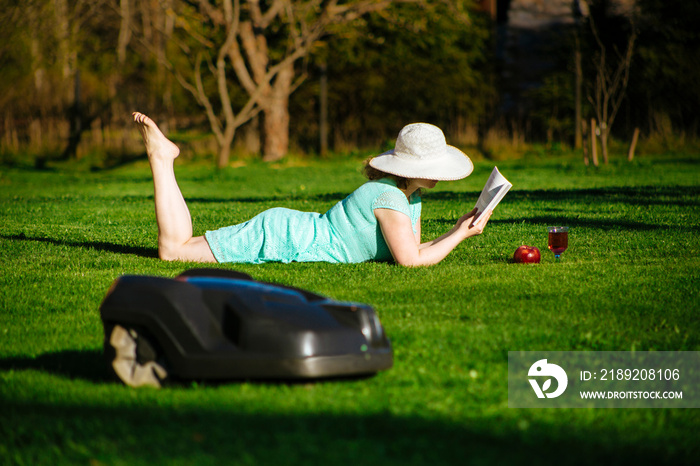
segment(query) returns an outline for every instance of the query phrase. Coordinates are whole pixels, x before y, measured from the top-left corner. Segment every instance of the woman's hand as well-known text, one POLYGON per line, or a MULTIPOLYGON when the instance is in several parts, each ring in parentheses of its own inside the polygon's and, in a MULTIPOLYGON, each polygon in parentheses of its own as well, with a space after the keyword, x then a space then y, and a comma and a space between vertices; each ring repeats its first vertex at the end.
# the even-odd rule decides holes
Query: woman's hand
POLYGON ((475 223, 475 218, 477 211, 476 207, 473 210, 461 217, 456 223, 455 228, 464 239, 474 236, 480 235, 483 231, 492 213, 491 210, 483 212, 475 223))

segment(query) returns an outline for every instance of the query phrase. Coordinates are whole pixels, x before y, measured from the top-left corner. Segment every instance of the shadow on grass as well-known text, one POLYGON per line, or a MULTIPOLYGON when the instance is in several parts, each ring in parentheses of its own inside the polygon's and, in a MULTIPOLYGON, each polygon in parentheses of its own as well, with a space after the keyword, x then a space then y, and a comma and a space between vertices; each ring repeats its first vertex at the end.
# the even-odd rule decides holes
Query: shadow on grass
MULTIPOLYGON (((508 193, 504 202, 519 202, 544 201, 559 202, 564 201, 594 203, 621 203, 630 205, 651 206, 669 206, 692 207, 700 206, 700 187, 696 186, 683 187, 679 186, 638 186, 634 187, 618 187, 551 190, 517 190, 517 187, 508 193)), ((471 197, 477 198, 480 193, 438 191, 429 193, 426 197, 432 200, 463 201, 471 197)))
POLYGON ((56 246, 64 246, 80 248, 122 254, 131 254, 144 257, 154 258, 158 258, 158 252, 156 248, 151 248, 136 246, 131 246, 105 242, 85 241, 84 242, 63 240, 45 237, 33 237, 27 236, 23 233, 13 235, 0 235, 1 238, 16 241, 34 241, 47 243, 56 246))
POLYGON ((91 350, 67 350, 57 352, 45 353, 34 358, 28 357, 13 357, 0 359, 0 370, 4 371, 13 370, 32 370, 44 372, 71 379, 80 379, 95 383, 116 381, 109 368, 104 355, 101 351, 91 350))
MULTIPOLYGON (((700 187, 694 186, 683 187, 679 186, 672 187, 642 186, 638 187, 621 187, 591 188, 556 190, 511 190, 504 199, 509 202, 536 202, 544 201, 559 202, 563 201, 578 202, 622 203, 630 205, 695 207, 700 206, 700 187)), ((350 193, 336 192, 311 195, 297 193, 288 195, 278 194, 268 196, 234 197, 227 198, 215 197, 195 197, 186 199, 188 203, 224 203, 231 202, 250 203, 305 200, 323 202, 337 202, 342 200, 350 193)), ((423 196, 426 202, 439 201, 473 202, 479 196, 480 191, 459 192, 447 191, 426 191, 423 196)))
MULTIPOLYGON (((623 230, 626 231, 655 231, 672 230, 678 232, 696 232, 700 231, 700 226, 675 226, 644 223, 621 219, 617 220, 574 218, 569 215, 563 214, 561 215, 538 216, 489 220, 489 225, 504 225, 519 224, 523 223, 544 226, 565 225, 571 228, 584 228, 599 229, 605 231, 623 230)), ((455 219, 428 219, 425 224, 435 223, 441 225, 447 225, 451 226, 455 223, 455 219)))
MULTIPOLYGON (((691 430, 680 438, 672 432, 659 432, 653 428, 631 433, 632 426, 605 422, 608 416, 601 412, 601 422, 589 423, 591 412, 586 410, 561 410, 564 421, 531 415, 532 410, 514 410, 501 414, 475 412, 460 422, 412 414, 394 415, 389 408, 403 403, 378 389, 371 397, 370 412, 363 413, 324 412, 312 407, 293 407, 278 399, 271 403, 264 403, 264 396, 270 396, 270 390, 255 384, 246 386, 246 400, 228 399, 223 384, 189 388, 177 386, 160 390, 122 388, 132 396, 119 395, 115 399, 92 397, 85 403, 57 398, 51 402, 19 396, 14 399, 9 385, 1 391, 0 410, 3 420, 1 445, 18 458, 43 458, 45 465, 60 457, 61 463, 118 462, 138 464, 202 463, 287 464, 469 464, 685 464, 699 452, 691 430), (160 392, 164 403, 156 402, 160 392), (575 422, 582 412, 582 422, 575 422)), ((96 350, 69 350, 41 355, 35 358, 19 357, 0 359, 0 371, 33 370, 103 384, 113 379, 102 353, 96 350)), ((290 390, 313 390, 313 384, 277 391, 281 397, 290 390)), ((342 379, 327 383, 342 384, 342 379)))
MULTIPOLYGON (((78 379, 94 383, 114 383, 122 385, 117 375, 113 372, 105 355, 102 351, 94 350, 66 350, 57 352, 45 353, 35 357, 18 357, 0 358, 0 371, 16 371, 31 370, 38 371, 74 380, 78 379)), ((376 376, 376 374, 360 374, 347 376, 325 377, 314 379, 262 379, 258 380, 236 379, 218 379, 196 380, 170 377, 165 383, 170 387, 185 387, 193 382, 212 387, 246 382, 258 385, 285 385, 292 386, 313 383, 321 383, 351 381, 362 381, 376 376)))
POLYGON ((324 202, 340 202, 351 193, 339 193, 325 193, 313 195, 296 194, 282 195, 279 194, 267 196, 245 197, 218 198, 186 197, 186 203, 198 203, 202 204, 215 203, 255 203, 274 202, 278 201, 283 203, 302 200, 324 202))
MULTIPOLYGON (((528 413, 521 412, 519 424, 512 416, 485 415, 477 413, 466 422, 421 417, 417 415, 398 415, 375 408, 366 414, 326 413, 291 406, 277 412, 269 406, 257 407, 235 400, 219 403, 201 399, 164 407, 147 393, 134 391, 130 402, 105 400, 98 404, 93 400, 84 404, 32 401, 0 402, 6 426, 2 440, 15 458, 43 458, 46 465, 54 454, 65 464, 101 463, 148 464, 402 464, 678 464, 689 464, 698 448, 690 445, 691 433, 682 439, 670 439, 670 434, 631 435, 605 423, 586 426, 585 422, 562 429, 563 422, 527 421, 528 413)), ((167 394, 165 403, 172 403, 173 394, 167 394)))
POLYGON ((700 227, 696 226, 686 226, 668 225, 652 224, 622 219, 616 219, 612 220, 602 219, 573 218, 569 215, 564 214, 562 215, 540 216, 518 218, 514 218, 498 221, 500 223, 522 223, 539 224, 543 226, 560 225, 566 225, 574 228, 581 227, 598 229, 606 231, 609 230, 644 231, 666 230, 681 231, 699 231, 700 227))
MULTIPOLYGON (((700 187, 667 187, 645 186, 643 187, 619 187, 554 190, 519 190, 515 188, 506 195, 505 202, 535 202, 550 201, 554 203, 565 201, 572 202, 599 203, 622 203, 630 205, 696 207, 700 206, 700 187)), ((337 192, 313 194, 291 193, 286 194, 282 193, 261 196, 223 197, 186 197, 186 203, 191 204, 261 203, 278 202, 283 207, 285 202, 307 201, 314 202, 339 202, 346 198, 351 192, 337 192)), ((423 195, 425 202, 438 201, 473 202, 478 198, 480 191, 426 191, 423 195)), ((145 195, 129 195, 112 197, 115 201, 128 202, 153 201, 153 194, 145 195)), ((42 201, 53 200, 53 197, 38 197, 33 199, 42 201)))

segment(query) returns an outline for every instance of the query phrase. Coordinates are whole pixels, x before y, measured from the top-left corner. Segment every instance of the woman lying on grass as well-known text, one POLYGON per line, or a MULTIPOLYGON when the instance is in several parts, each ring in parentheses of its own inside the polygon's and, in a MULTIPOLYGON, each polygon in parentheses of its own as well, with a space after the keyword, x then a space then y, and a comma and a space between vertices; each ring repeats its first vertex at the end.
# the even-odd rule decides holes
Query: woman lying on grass
POLYGON ((461 180, 472 172, 473 166, 469 158, 459 150, 446 144, 442 131, 437 127, 423 123, 410 124, 401 130, 394 149, 369 160, 365 168, 368 181, 324 214, 297 211, 284 208, 275 208, 262 212, 247 222, 207 232, 204 236, 193 237, 192 220, 174 175, 174 160, 179 154, 179 148, 164 136, 152 119, 140 113, 133 113, 143 138, 153 176, 159 255, 161 259, 203 262, 234 262, 243 263, 324 261, 338 263, 354 263, 372 260, 383 261, 393 259, 399 264, 407 266, 431 265, 440 262, 463 240, 482 233, 491 213, 487 212, 473 223, 476 209, 462 216, 451 230, 433 241, 421 243, 421 208, 420 189, 434 187, 439 180, 461 180))

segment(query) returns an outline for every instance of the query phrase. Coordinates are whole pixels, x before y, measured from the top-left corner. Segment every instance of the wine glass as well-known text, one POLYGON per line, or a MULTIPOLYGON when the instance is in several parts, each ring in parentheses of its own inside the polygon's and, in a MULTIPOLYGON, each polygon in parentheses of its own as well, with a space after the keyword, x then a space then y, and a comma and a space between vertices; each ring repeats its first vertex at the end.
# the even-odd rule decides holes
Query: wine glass
POLYGON ((549 233, 548 240, 548 248, 554 253, 556 262, 559 262, 561 254, 568 248, 568 226, 551 226, 547 228, 549 233))

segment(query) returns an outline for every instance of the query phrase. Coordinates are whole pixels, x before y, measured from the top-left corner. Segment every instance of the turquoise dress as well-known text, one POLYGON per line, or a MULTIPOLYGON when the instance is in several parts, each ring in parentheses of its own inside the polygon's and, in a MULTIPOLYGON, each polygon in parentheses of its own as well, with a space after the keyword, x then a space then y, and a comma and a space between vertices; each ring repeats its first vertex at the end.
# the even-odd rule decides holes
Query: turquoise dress
POLYGON ((372 260, 388 260, 392 258, 374 213, 374 209, 383 208, 394 210, 409 216, 415 233, 421 214, 421 198, 414 194, 409 201, 393 179, 385 178, 380 180, 367 182, 323 214, 297 211, 285 208, 275 208, 264 211, 247 222, 206 232, 205 236, 217 262, 255 263, 274 262, 309 262, 354 263, 372 260))

